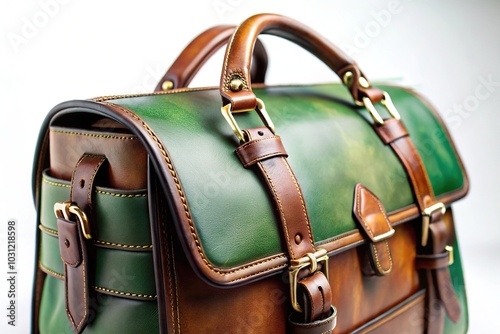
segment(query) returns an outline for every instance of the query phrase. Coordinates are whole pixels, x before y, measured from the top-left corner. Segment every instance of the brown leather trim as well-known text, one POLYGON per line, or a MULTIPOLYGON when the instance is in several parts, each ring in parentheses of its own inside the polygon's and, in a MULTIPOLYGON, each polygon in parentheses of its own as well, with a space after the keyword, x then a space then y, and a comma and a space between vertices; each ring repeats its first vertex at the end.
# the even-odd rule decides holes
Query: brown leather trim
MULTIPOLYGON (((245 143, 238 147, 235 152, 239 158, 245 168, 247 168, 256 163, 263 160, 278 156, 282 156, 287 157, 288 155, 281 141, 281 138, 277 136, 271 136, 261 139, 256 139, 245 143)), ((261 132, 263 137, 264 131, 259 131, 259 136, 261 132)))
MULTIPOLYGON (((172 89, 187 87, 196 74, 211 56, 224 45, 228 43, 234 31, 235 26, 219 25, 206 30, 193 39, 172 64, 155 88, 155 92, 162 91, 162 83, 168 80, 173 83, 172 89)), ((266 50, 260 40, 257 40, 253 56, 252 71, 252 79, 257 83, 264 83, 268 63, 266 50)))

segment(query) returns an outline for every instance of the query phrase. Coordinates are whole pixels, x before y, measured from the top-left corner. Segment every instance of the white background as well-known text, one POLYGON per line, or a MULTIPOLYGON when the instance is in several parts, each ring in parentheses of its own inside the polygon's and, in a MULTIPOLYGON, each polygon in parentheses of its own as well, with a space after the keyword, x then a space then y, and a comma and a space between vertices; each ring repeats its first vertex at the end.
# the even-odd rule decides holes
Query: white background
MULTIPOLYGON (((0 202, 0 332, 27 333, 29 327, 34 245, 35 217, 31 191, 31 164, 38 131, 45 114, 56 104, 65 100, 88 98, 101 95, 152 91, 157 81, 186 44, 200 31, 217 24, 236 24, 252 14, 263 12, 281 13, 298 19, 339 45, 352 55, 371 80, 385 80, 415 87, 434 103, 448 124, 470 175, 471 189, 468 196, 454 206, 463 256, 470 310, 470 333, 498 332, 497 316, 500 279, 498 201, 500 74, 500 3, 496 1, 428 1, 420 0, 338 1, 252 1, 230 0, 180 1, 142 1, 50 0, 30 1, 0 0, 0 143, 1 147, 0 202), (6 223, 11 217, 18 221, 18 315, 16 329, 6 325, 6 223)), ((337 80, 327 68, 304 51, 276 38, 266 37, 264 41, 270 55, 269 83, 307 83, 337 80)), ((220 52, 197 77, 192 86, 218 84, 222 57, 220 52)))

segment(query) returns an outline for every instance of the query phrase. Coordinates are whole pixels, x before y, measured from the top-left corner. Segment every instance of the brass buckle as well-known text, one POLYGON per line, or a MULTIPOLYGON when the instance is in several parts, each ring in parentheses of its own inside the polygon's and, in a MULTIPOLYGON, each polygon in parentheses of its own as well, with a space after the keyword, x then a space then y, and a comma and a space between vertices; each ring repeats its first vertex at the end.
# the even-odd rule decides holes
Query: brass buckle
POLYGON ((83 233, 86 239, 91 239, 92 237, 90 233, 90 225, 88 219, 86 215, 77 205, 73 203, 68 201, 69 202, 56 202, 54 205, 54 212, 57 218, 63 218, 71 222, 71 215, 73 214, 77 219, 78 223, 80 223, 83 233))
MULTIPOLYGON (((251 111, 254 109, 245 110, 241 110, 235 111, 231 110, 231 104, 229 103, 221 108, 221 112, 224 117, 231 127, 236 136, 240 139, 240 141, 244 142, 246 141, 243 133, 239 126, 234 118, 233 113, 238 113, 251 111)), ((272 121, 267 112, 263 101, 257 98, 257 105, 255 109, 261 119, 267 128, 268 127, 275 134, 275 127, 272 121)))
POLYGON ((427 245, 428 239, 429 230, 431 217, 433 213, 439 210, 441 210, 441 214, 445 214, 446 210, 446 209, 445 205, 441 202, 439 202, 423 210, 422 215, 422 235, 421 244, 424 248, 427 245))
POLYGON ((448 245, 444 247, 446 248, 445 249, 448 253, 448 265, 451 266, 454 262, 454 248, 452 246, 448 245))
MULTIPOLYGON (((385 124, 383 119, 374 106, 371 100, 367 97, 363 97, 362 99, 364 107, 368 110, 374 121, 380 125, 385 124)), ((388 93, 384 91, 383 94, 383 98, 381 102, 386 108, 391 116, 396 119, 400 121, 400 115, 394 105, 388 93)))
POLYGON ((326 249, 320 249, 314 253, 307 253, 304 257, 294 260, 290 260, 289 275, 290 285, 291 303, 293 308, 299 312, 303 312, 297 300, 297 293, 298 275, 301 270, 307 267, 311 268, 310 269, 310 274, 316 272, 318 268, 318 263, 322 264, 321 266, 321 270, 328 280, 329 275, 328 270, 328 257, 326 249))

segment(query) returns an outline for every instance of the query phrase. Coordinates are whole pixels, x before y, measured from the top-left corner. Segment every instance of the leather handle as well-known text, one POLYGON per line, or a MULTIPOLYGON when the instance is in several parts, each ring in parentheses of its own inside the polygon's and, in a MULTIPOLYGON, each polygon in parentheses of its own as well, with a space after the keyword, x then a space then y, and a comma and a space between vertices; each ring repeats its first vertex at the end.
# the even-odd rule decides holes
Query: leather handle
MULTIPOLYGON (((208 59, 224 45, 228 43, 235 29, 235 26, 219 25, 206 30, 195 38, 190 43, 181 53, 164 75, 155 88, 155 92, 177 88, 187 87, 191 81, 208 59)), ((267 53, 262 43, 258 39, 255 44, 251 74, 255 83, 263 83, 265 79, 268 63, 267 53)))
POLYGON ((361 102, 363 97, 369 97, 373 103, 381 101, 383 97, 382 92, 378 89, 371 87, 353 60, 341 50, 326 39, 299 22, 284 16, 273 14, 258 14, 247 19, 236 29, 231 40, 226 49, 225 59, 221 75, 220 92, 225 106, 230 102, 232 111, 240 111, 254 109, 257 104, 256 97, 252 91, 250 70, 252 52, 256 41, 259 34, 269 34, 284 38, 297 44, 310 52, 321 60, 339 76, 349 87, 351 94, 356 102, 361 102), (351 72, 349 78, 343 78, 347 72, 351 72))

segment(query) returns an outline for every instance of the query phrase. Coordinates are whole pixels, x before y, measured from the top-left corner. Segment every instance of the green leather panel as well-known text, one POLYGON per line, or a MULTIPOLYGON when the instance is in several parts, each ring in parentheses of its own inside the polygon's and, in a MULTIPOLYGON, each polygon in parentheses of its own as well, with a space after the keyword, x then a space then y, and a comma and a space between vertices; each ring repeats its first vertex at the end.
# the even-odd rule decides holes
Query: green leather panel
MULTIPOLYGON (((195 224, 208 260, 219 267, 232 267, 284 251, 280 243, 279 225, 268 190, 254 169, 244 169, 233 151, 239 144, 220 112, 220 95, 216 89, 120 99, 109 101, 134 111, 150 126, 166 147, 172 159, 187 197, 195 224)), ((294 87, 270 87, 255 90, 256 95, 263 100, 289 155, 289 160, 304 194, 316 243, 355 229, 352 212, 355 183, 362 183, 379 196, 386 209, 392 211, 414 203, 412 192, 404 170, 392 150, 383 144, 372 128, 366 110, 354 108, 346 89, 338 84, 294 87)), ((403 89, 392 87, 381 87, 389 92, 426 166, 436 195, 458 190, 463 186, 464 176, 448 138, 442 136, 443 130, 428 108, 419 98, 403 89)), ((263 124, 254 112, 235 115, 236 119, 242 129, 263 124)), ((382 106, 377 106, 383 115, 387 115, 382 106)))
MULTIPOLYGON (((105 334, 116 333, 155 333, 159 332, 159 321, 156 301, 141 301, 119 298, 113 296, 97 293, 95 299, 91 303, 94 314, 90 315, 92 320, 85 329, 85 333, 101 333, 105 334)), ((48 275, 45 280, 41 301, 39 319, 39 329, 41 333, 73 333, 65 311, 64 285, 63 281, 48 275)))
MULTIPOLYGON (((96 187, 96 192, 94 196, 93 203, 98 221, 95 225, 97 230, 92 233, 94 238, 104 243, 108 243, 124 245, 142 249, 142 245, 148 248, 151 244, 151 238, 149 226, 149 221, 146 190, 128 191, 96 187)), ((55 218, 53 207, 55 202, 61 202, 68 201, 70 192, 69 182, 50 177, 45 171, 42 182, 41 219, 41 223, 45 226, 53 230, 57 230, 57 222, 55 218)))
MULTIPOLYGON (((96 286, 112 290, 139 294, 152 295, 156 295, 155 281, 152 252, 136 252, 106 248, 96 247, 95 282, 96 286)), ((64 268, 63 263, 60 257, 58 240, 57 238, 42 232, 41 238, 40 263, 46 268, 59 274, 64 275, 64 268)))
POLYGON ((452 278, 452 282, 459 301, 461 308, 461 315, 457 323, 453 323, 447 316, 445 319, 445 327, 444 334, 463 333, 467 333, 468 327, 468 322, 469 318, 468 316, 467 299, 463 271, 459 245, 457 240, 454 245, 454 263, 450 267, 450 274, 452 278))

